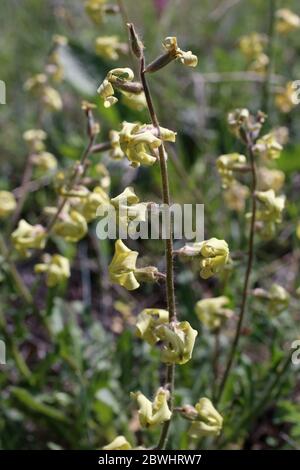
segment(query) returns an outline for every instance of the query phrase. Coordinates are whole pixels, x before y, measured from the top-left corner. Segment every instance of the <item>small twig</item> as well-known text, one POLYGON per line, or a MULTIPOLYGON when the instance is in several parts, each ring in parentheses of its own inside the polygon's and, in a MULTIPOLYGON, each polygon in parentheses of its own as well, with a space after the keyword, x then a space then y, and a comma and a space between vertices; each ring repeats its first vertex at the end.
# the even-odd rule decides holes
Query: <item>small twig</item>
POLYGON ((250 275, 251 273, 254 257, 254 239, 255 233, 256 211, 256 195, 255 195, 257 184, 257 180, 255 158, 253 151, 253 144, 248 135, 248 141, 247 145, 250 158, 252 179, 251 186, 252 213, 251 218, 249 240, 248 255, 248 259, 244 282, 242 297, 242 301, 239 318, 234 338, 225 370, 220 386, 216 401, 219 402, 222 397, 236 354, 241 334, 246 308, 247 301, 249 290, 250 275))

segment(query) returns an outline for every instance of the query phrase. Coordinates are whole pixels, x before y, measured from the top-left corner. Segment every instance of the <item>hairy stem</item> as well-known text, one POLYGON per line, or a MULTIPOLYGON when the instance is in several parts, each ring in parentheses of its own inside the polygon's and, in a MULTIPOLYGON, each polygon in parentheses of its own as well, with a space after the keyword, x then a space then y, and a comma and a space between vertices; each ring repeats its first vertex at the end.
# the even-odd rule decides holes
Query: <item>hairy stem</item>
POLYGON ((254 240, 256 216, 256 193, 257 181, 255 161, 252 146, 253 148, 252 142, 248 137, 248 152, 250 157, 252 181, 251 186, 252 213, 250 227, 248 251, 248 259, 244 281, 241 306, 239 318, 234 338, 225 370, 220 386, 217 398, 218 403, 222 397, 236 354, 241 334, 244 319, 246 310, 250 278, 254 257, 254 240))
MULTIPOLYGON (((173 251, 173 236, 172 229, 171 226, 169 235, 166 239, 165 244, 166 274, 167 303, 169 314, 169 322, 176 320, 176 310, 175 303, 174 280, 173 251)), ((153 126, 156 128, 158 138, 161 137, 159 122, 155 111, 149 87, 147 81, 145 71, 145 59, 143 53, 140 62, 140 77, 145 95, 149 112, 153 126)), ((166 157, 166 153, 163 142, 158 149, 159 153, 159 158, 162 186, 162 195, 163 203, 170 207, 170 197, 168 173, 166 157)), ((167 365, 166 370, 166 385, 170 391, 170 406, 171 412, 173 407, 173 393, 174 387, 175 365, 167 365)), ((157 449, 162 449, 166 448, 170 425, 170 420, 163 425, 157 449)))

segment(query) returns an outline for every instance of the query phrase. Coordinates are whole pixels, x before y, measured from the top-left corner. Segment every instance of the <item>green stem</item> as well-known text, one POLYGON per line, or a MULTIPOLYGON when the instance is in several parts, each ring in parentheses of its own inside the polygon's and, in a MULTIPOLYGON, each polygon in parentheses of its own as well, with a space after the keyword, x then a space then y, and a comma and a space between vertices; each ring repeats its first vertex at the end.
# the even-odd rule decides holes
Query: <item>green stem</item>
POLYGON ((251 218, 249 239, 248 258, 247 266, 244 280, 244 284, 242 296, 242 301, 239 318, 234 338, 225 370, 220 386, 217 398, 218 403, 221 399, 236 355, 245 315, 248 295, 250 278, 254 257, 254 241, 256 217, 256 194, 257 180, 255 159, 252 147, 253 146, 248 137, 248 149, 251 165, 251 173, 252 177, 251 188, 252 212, 251 218))

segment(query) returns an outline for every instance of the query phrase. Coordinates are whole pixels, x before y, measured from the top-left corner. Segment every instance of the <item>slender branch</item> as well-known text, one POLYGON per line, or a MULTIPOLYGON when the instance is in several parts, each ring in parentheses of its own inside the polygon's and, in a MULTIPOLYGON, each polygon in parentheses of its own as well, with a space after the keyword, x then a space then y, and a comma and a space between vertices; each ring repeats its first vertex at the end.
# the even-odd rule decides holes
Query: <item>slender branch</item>
POLYGON ((254 240, 256 216, 256 193, 257 181, 255 161, 252 141, 251 142, 248 136, 248 152, 250 157, 252 181, 251 186, 252 214, 251 218, 249 240, 248 259, 244 282, 242 297, 242 301, 239 318, 234 338, 225 371, 222 379, 217 397, 217 402, 219 402, 222 397, 235 357, 241 334, 245 314, 248 295, 250 278, 254 257, 254 240))
MULTIPOLYGON (((69 183, 68 188, 70 191, 77 183, 81 176, 85 171, 87 164, 89 155, 91 154, 95 141, 96 135, 90 134, 88 143, 82 155, 79 163, 75 167, 69 183)), ((53 216, 48 225, 46 230, 48 235, 50 233, 63 210, 67 202, 68 197, 64 197, 61 201, 56 212, 53 216)))
MULTIPOLYGON (((166 238, 165 245, 166 273, 166 279, 167 301, 170 322, 176 320, 175 295, 174 288, 173 244, 173 235, 171 225, 170 227, 169 237, 166 238)), ((145 60, 143 52, 140 59, 140 76, 149 112, 153 126, 156 128, 157 136, 161 137, 159 121, 157 117, 145 73, 145 60)), ((162 195, 163 203, 170 207, 170 197, 168 173, 165 148, 162 140, 162 143, 158 149, 162 186, 162 195)), ((166 370, 166 382, 165 386, 169 388, 170 392, 170 409, 173 410, 173 395, 174 387, 175 365, 167 365, 166 370)), ((167 443, 171 419, 163 424, 157 449, 164 449, 167 443)))

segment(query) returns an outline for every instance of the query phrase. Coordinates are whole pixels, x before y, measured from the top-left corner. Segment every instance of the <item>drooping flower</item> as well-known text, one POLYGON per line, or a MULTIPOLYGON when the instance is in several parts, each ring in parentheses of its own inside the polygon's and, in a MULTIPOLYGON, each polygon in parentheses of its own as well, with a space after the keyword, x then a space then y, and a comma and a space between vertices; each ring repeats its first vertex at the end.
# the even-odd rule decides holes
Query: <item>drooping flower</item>
POLYGON ((168 402, 170 395, 169 391, 160 386, 152 403, 146 396, 139 391, 131 394, 132 398, 136 400, 139 406, 139 410, 138 412, 140 424, 143 427, 150 427, 161 424, 165 422, 170 420, 172 414, 168 406, 168 402))
POLYGON ((97 186, 93 190, 88 192, 84 197, 78 198, 78 202, 74 204, 71 203, 78 212, 83 215, 83 216, 87 222, 91 222, 93 220, 97 217, 97 213, 100 207, 107 207, 109 204, 109 197, 105 191, 101 187, 97 186))
POLYGON ((271 132, 258 139, 254 147, 254 151, 260 156, 263 158, 270 160, 274 160, 279 158, 281 153, 283 149, 282 145, 277 141, 276 136, 273 132, 271 132))
POLYGON ((267 39, 266 35, 254 32, 248 35, 242 36, 239 41, 239 46, 240 50, 245 57, 249 60, 256 60, 259 55, 263 53, 265 46, 267 42, 267 39))
POLYGON ((229 259, 229 250, 227 242, 213 237, 212 239, 206 240, 202 242, 197 242, 190 245, 186 245, 176 252, 185 257, 200 257, 200 269, 201 267, 200 275, 203 279, 207 279, 217 273, 228 263, 229 259))
POLYGON ((23 135, 23 139, 25 140, 29 147, 32 153, 38 153, 44 151, 45 148, 44 141, 47 137, 47 133, 40 129, 30 129, 26 131, 25 131, 23 135))
POLYGON ((228 245, 225 240, 221 240, 214 238, 209 239, 209 240, 202 242, 200 252, 202 258, 200 262, 201 271, 200 269, 200 275, 203 279, 207 279, 217 273, 228 263, 229 257, 229 250, 228 245))
POLYGON ((56 158, 52 153, 44 151, 42 151, 32 156, 31 160, 35 167, 37 171, 38 176, 41 176, 51 171, 52 171, 56 170, 57 166, 57 162, 56 158))
POLYGON ((212 298, 206 298, 201 300, 196 303, 195 308, 196 313, 200 321, 207 327, 212 330, 217 330, 233 315, 233 311, 225 307, 229 302, 228 298, 224 296, 212 298))
POLYGON ((117 160, 123 159, 125 155, 120 146, 120 139, 119 132, 115 131, 116 130, 111 130, 109 133, 109 139, 111 146, 111 148, 109 154, 112 159, 117 160))
POLYGON ((275 234, 276 228, 276 224, 281 223, 282 219, 282 213, 285 206, 285 195, 276 196, 274 190, 271 189, 267 191, 260 191, 256 192, 256 197, 260 204, 260 206, 256 213, 257 227, 261 237, 267 240, 271 239, 275 234))
POLYGON ((164 48, 166 49, 168 53, 176 59, 177 59, 183 64, 192 67, 196 67, 198 63, 198 59, 196 55, 195 55, 190 51, 184 51, 178 47, 177 41, 177 37, 166 37, 163 43, 164 48))
POLYGON ((116 211, 117 219, 119 226, 126 228, 131 221, 139 222, 147 220, 146 219, 147 203, 140 203, 138 197, 135 193, 133 187, 127 187, 122 193, 114 198, 112 198, 110 202, 116 211))
POLYGON ((279 284, 273 283, 270 289, 266 290, 262 288, 258 288, 254 289, 253 293, 256 298, 261 299, 267 302, 266 307, 268 313, 272 316, 277 316, 281 313, 288 307, 290 300, 290 296, 286 289, 279 284))
POLYGON ((275 103, 277 107, 280 111, 284 113, 288 113, 299 104, 296 91, 297 87, 295 87, 295 83, 293 82, 288 82, 285 87, 279 88, 275 96, 275 103))
POLYGON ((281 34, 286 34, 290 32, 294 31, 300 28, 300 17, 287 8, 283 8, 276 11, 276 31, 281 34))
POLYGON ((61 97, 57 90, 56 90, 51 86, 47 84, 47 76, 44 74, 37 74, 26 81, 24 85, 24 89, 32 93, 39 98, 44 105, 51 111, 60 111, 63 105, 61 97))
POLYGON ((49 287, 53 287, 59 284, 65 280, 70 277, 70 267, 69 260, 65 257, 58 254, 50 255, 46 254, 43 259, 43 263, 36 264, 34 268, 36 273, 46 273, 46 282, 49 287))
POLYGON ((234 153, 230 154, 222 155, 217 159, 216 165, 219 173, 222 179, 222 187, 225 189, 229 187, 234 180, 234 171, 238 170, 245 164, 247 160, 245 156, 238 153, 234 153))
POLYGON ((41 225, 30 225, 26 220, 22 219, 19 222, 18 226, 15 230, 11 235, 12 242, 16 250, 21 256, 26 257, 30 256, 30 251, 33 249, 42 249, 45 247, 46 237, 46 233, 45 228, 41 225))
POLYGON ((159 341, 159 338, 156 331, 157 327, 162 324, 168 323, 169 319, 169 311, 162 309, 153 309, 149 308, 145 309, 138 315, 136 324, 137 336, 141 338, 151 345, 153 345, 159 341))
POLYGON ((161 354, 161 358, 162 362, 173 364, 184 364, 191 359, 195 341, 198 332, 192 328, 188 321, 181 322, 173 322, 170 324, 162 324, 158 326, 156 330, 159 338, 163 344, 161 354))
POLYGON ((123 122, 123 127, 119 134, 120 140, 120 145, 122 150, 130 161, 132 166, 137 167, 141 165, 151 165, 155 163, 157 159, 157 156, 154 151, 161 145, 161 140, 153 135, 153 133, 149 130, 143 130, 143 127, 139 124, 123 122))
POLYGON ((118 100, 114 95, 114 87, 122 91, 133 92, 135 91, 140 93, 143 90, 140 84, 133 84, 134 75, 133 71, 129 68, 117 68, 111 70, 97 90, 97 93, 103 98, 104 102, 104 107, 108 108, 117 102, 118 100))
POLYGON ((122 94, 122 102, 129 108, 137 111, 141 111, 147 107, 147 104, 144 92, 138 93, 140 94, 134 93, 132 93, 123 91, 122 94))
POLYGON ((197 438, 207 436, 218 436, 222 430, 223 422, 223 418, 213 405, 211 401, 207 398, 201 398, 195 406, 198 413, 197 419, 193 422, 191 427, 189 433, 193 438, 197 438))
POLYGON ((128 290, 133 290, 137 289, 140 285, 135 276, 136 264, 138 253, 137 251, 131 251, 120 239, 115 242, 115 252, 112 260, 109 266, 109 273, 111 282, 118 284, 124 287, 128 290))
POLYGON ((123 122, 123 126, 119 134, 121 148, 131 163, 132 167, 137 167, 141 165, 151 165, 155 163, 158 158, 157 150, 163 141, 167 141, 174 142, 176 138, 176 133, 171 130, 160 127, 160 138, 157 137, 156 129, 150 125, 142 125, 135 123, 123 122))
POLYGON ((110 60, 118 60, 120 51, 126 53, 128 49, 127 44, 119 42, 119 36, 103 36, 96 38, 95 47, 97 55, 110 60))
POLYGON ((85 5, 84 3, 86 13, 93 22, 98 25, 105 21, 106 14, 107 8, 107 0, 85 0, 85 5))
POLYGON ((1 218, 5 218, 7 217, 13 213, 16 207, 16 200, 13 194, 14 193, 8 192, 10 191, 1 190, 0 193, 0 220, 1 218))
POLYGON ((84 216, 77 211, 72 209, 68 211, 61 214, 61 218, 55 223, 53 227, 53 231, 56 235, 61 237, 68 242, 76 243, 80 240, 87 234, 88 228, 86 220, 84 216))
POLYGON ((103 447, 103 450, 131 450, 132 448, 131 444, 127 441, 125 437, 121 435, 122 436, 117 436, 111 443, 103 447))

